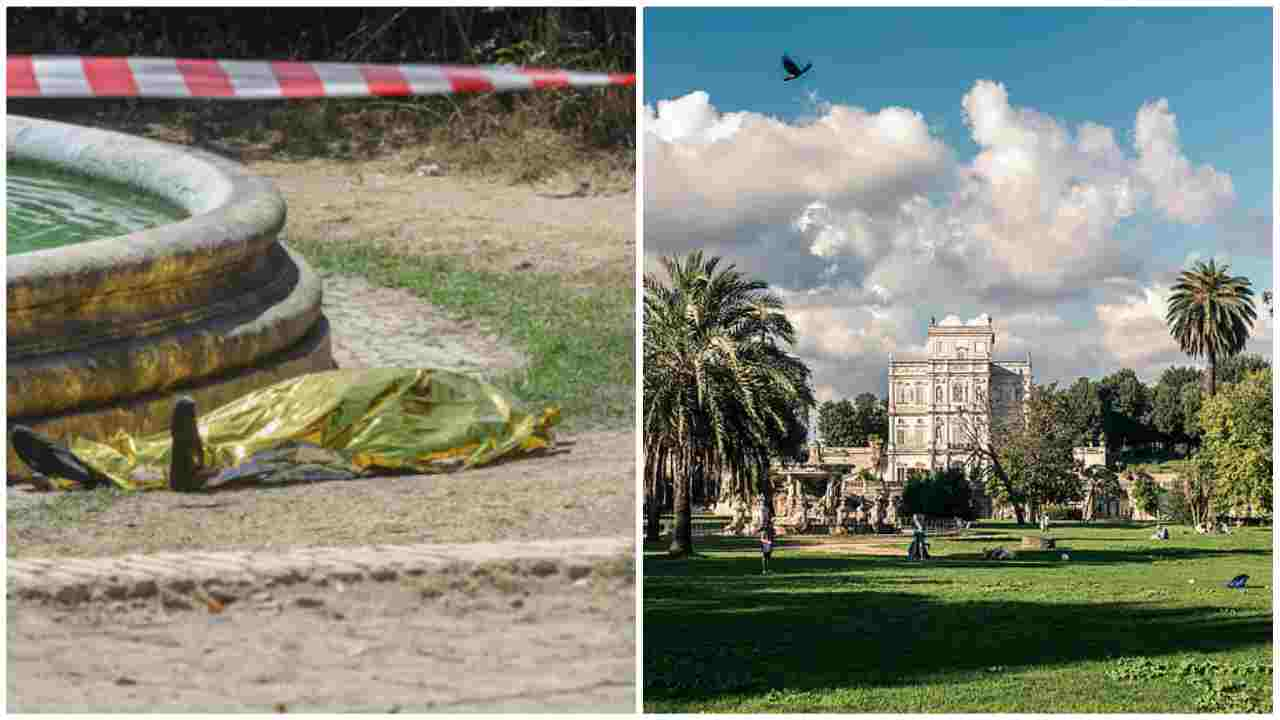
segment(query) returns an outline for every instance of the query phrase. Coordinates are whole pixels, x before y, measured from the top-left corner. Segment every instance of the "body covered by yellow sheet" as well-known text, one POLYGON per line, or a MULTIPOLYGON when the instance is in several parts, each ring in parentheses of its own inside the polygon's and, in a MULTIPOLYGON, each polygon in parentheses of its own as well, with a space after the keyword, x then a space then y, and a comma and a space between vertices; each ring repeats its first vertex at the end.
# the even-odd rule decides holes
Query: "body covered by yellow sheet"
MULTIPOLYGON (((374 370, 337 370, 306 375, 263 388, 199 417, 198 427, 204 442, 204 464, 211 474, 238 466, 253 458, 271 457, 275 469, 283 468, 281 448, 302 448, 303 462, 352 477, 381 469, 430 473, 483 464, 507 455, 544 449, 553 443, 551 428, 559 420, 558 409, 548 408, 540 415, 528 415, 512 408, 510 399, 496 387, 476 379, 443 370, 378 369, 374 370)), ((104 443, 74 438, 70 450, 126 489, 166 488, 172 439, 167 431, 137 438, 121 432, 104 443)))

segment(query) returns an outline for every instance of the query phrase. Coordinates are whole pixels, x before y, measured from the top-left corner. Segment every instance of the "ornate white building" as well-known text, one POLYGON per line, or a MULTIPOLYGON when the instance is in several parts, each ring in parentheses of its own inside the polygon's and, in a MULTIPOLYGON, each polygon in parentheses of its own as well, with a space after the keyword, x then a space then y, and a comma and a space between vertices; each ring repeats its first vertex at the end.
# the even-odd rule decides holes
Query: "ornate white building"
POLYGON ((930 471, 964 463, 969 456, 964 448, 977 432, 980 436, 990 427, 992 418, 1003 418, 1018 410, 1031 391, 1032 365, 1029 352, 1025 360, 994 360, 995 332, 989 316, 983 314, 973 325, 950 319, 938 323, 932 320, 928 330, 927 352, 921 357, 889 356, 889 436, 886 442, 886 480, 901 488, 910 469, 930 471))

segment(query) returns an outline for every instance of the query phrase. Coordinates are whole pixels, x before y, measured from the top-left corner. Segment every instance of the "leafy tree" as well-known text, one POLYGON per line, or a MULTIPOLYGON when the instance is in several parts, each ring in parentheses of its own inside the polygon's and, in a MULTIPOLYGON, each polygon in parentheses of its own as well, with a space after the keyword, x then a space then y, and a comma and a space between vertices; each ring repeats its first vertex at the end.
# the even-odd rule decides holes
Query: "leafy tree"
POLYGON ((1022 485, 1034 515, 1043 505, 1065 503, 1083 499, 1083 485, 1077 471, 1074 449, 1073 437, 1063 421, 1060 405, 1054 401, 1056 386, 1050 385, 1033 387, 1027 402, 1025 428, 1011 436, 1004 450, 1004 463, 1010 474, 1017 477, 1016 481, 1022 485))
POLYGON ((1181 412, 1184 422, 1184 434, 1191 443, 1198 445, 1203 434, 1203 430, 1199 422, 1199 412, 1202 405, 1202 392, 1201 387, 1198 383, 1193 385, 1183 385, 1181 392, 1181 412))
MULTIPOLYGON (((761 492, 769 509, 773 494, 767 470, 772 457, 794 457, 803 450, 805 419, 814 403, 807 366, 782 347, 795 343, 795 329, 782 311, 782 301, 764 282, 747 278, 731 266, 719 270, 720 259, 694 252, 683 258, 664 257, 660 260, 672 283, 668 285, 651 273, 644 277, 643 347, 645 368, 643 414, 647 506, 651 515, 659 512, 658 487, 670 483, 675 516, 670 553, 676 556, 692 553, 691 488, 725 476, 742 498, 761 492)), ((649 533, 656 529, 657 519, 649 518, 649 533)))
POLYGON ((1074 436, 1064 419, 1064 405, 1058 401, 1056 385, 1034 386, 1023 405, 1023 411, 989 419, 982 408, 975 407, 962 415, 962 432, 970 454, 969 463, 986 469, 985 488, 994 502, 1013 507, 1018 524, 1025 522, 1027 507, 1035 514, 1045 504, 1070 502, 1082 499, 1084 490, 1074 455, 1074 436))
POLYGON ((1222 392, 1206 401, 1200 412, 1200 422, 1204 429, 1204 453, 1214 472, 1214 496, 1219 507, 1225 510, 1261 510, 1269 513, 1272 508, 1273 484, 1273 407, 1271 369, 1266 368, 1250 372, 1240 382, 1223 386, 1222 392))
POLYGON ((1182 271, 1169 296, 1166 320, 1181 349, 1192 357, 1205 356, 1209 363, 1208 394, 1211 398, 1216 392, 1216 373, 1219 360, 1239 353, 1245 346, 1256 318, 1250 281, 1245 276, 1228 276, 1229 265, 1217 266, 1215 260, 1196 262, 1191 269, 1182 271))
POLYGON ((1110 410, 1140 423, 1146 420, 1151 407, 1149 390, 1136 375, 1135 371, 1129 368, 1124 368, 1099 380, 1100 394, 1110 410))
POLYGON ((1195 368, 1185 367, 1169 367, 1163 371, 1154 390, 1152 418, 1155 429, 1164 435, 1170 443, 1189 443, 1191 439, 1186 432, 1187 423, 1184 415, 1183 390, 1189 385, 1198 386, 1201 378, 1201 372, 1195 368))
POLYGON ((1212 463, 1204 453, 1198 453, 1191 457, 1178 477, 1181 487, 1181 494, 1191 515, 1192 524, 1198 526, 1210 525, 1214 500, 1214 471, 1212 463))
POLYGON ((1127 495, 1120 482, 1116 471, 1104 465, 1095 465, 1087 468, 1081 473, 1083 480, 1084 500, 1082 514, 1082 519, 1088 523, 1096 517, 1096 507, 1099 501, 1103 501, 1113 498, 1123 498, 1127 495))
POLYGON ((1160 500, 1164 490, 1154 479, 1151 475, 1141 470, 1127 472, 1133 499, 1138 509, 1147 514, 1158 518, 1160 507, 1160 500))
POLYGON ((1070 428, 1076 446, 1095 445, 1104 433, 1103 414, 1103 406, 1099 384, 1091 381, 1087 378, 1081 377, 1060 395, 1064 404, 1064 420, 1070 428))
POLYGON ((825 401, 819 407, 818 433, 823 443, 829 446, 860 446, 865 444, 865 435, 860 429, 854 404, 845 399, 838 401, 825 401))
POLYGON ((872 393, 861 393, 854 400, 826 401, 819 408, 819 434, 825 444, 832 446, 861 447, 867 446, 872 436, 886 437, 888 432, 887 402, 882 402, 872 393))
POLYGON ((909 515, 917 513, 928 514, 928 510, 933 503, 932 490, 929 474, 916 469, 910 469, 907 474, 901 497, 902 498, 903 512, 909 515))
POLYGON ((1256 353, 1242 353, 1221 360, 1218 365, 1217 380, 1220 385, 1232 384, 1242 381, 1250 372, 1271 368, 1271 363, 1261 355, 1256 353))
POLYGON ((882 400, 870 393, 862 393, 855 398, 854 403, 858 427, 861 433, 855 446, 863 446, 869 443, 871 437, 876 436, 883 438, 888 437, 888 407, 887 398, 882 400))
POLYGON ((1025 428, 1024 417, 1021 411, 1022 404, 1017 405, 1007 416, 992 416, 985 409, 975 404, 967 408, 962 408, 957 417, 961 434, 961 442, 968 452, 967 464, 981 480, 987 495, 994 504, 1008 506, 1013 509, 1017 524, 1024 524, 1027 494, 1019 476, 1011 474, 1004 464, 1004 450, 1013 434, 1022 432, 1025 428))
POLYGON ((1099 383, 1099 393, 1103 408, 1103 422, 1109 446, 1114 447, 1138 445, 1146 441, 1149 435, 1148 426, 1152 407, 1148 388, 1143 384, 1132 369, 1126 368, 1103 378, 1099 383))
POLYGON ((963 519, 972 519, 975 515, 972 500, 972 490, 963 468, 953 467, 928 473, 913 470, 909 474, 902 494, 903 510, 908 515, 918 513, 936 517, 959 517, 963 519))
POLYGON ((973 489, 963 467, 954 466, 935 471, 931 479, 935 486, 938 499, 937 515, 944 517, 958 517, 965 520, 972 520, 977 516, 973 501, 973 489))
POLYGON ((1195 523, 1186 492, 1181 485, 1176 484, 1169 491, 1167 495, 1167 504, 1164 511, 1168 522, 1185 525, 1194 525, 1195 523))

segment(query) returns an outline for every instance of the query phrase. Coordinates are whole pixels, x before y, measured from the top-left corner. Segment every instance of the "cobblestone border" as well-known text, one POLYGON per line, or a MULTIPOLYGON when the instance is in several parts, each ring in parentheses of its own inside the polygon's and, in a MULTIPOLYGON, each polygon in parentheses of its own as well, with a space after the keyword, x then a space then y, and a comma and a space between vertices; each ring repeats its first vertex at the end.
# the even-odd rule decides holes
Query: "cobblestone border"
POLYGON ((172 552, 99 558, 33 559, 8 559, 7 583, 10 596, 30 600, 54 600, 68 605, 104 599, 150 598, 164 591, 186 594, 198 586, 242 587, 300 583, 305 582, 322 586, 332 582, 384 581, 447 572, 473 572, 486 566, 504 565, 543 579, 557 574, 572 582, 590 575, 598 563, 634 554, 634 541, 630 538, 586 538, 573 540, 456 544, 384 545, 348 547, 316 547, 275 550, 207 552, 172 552))

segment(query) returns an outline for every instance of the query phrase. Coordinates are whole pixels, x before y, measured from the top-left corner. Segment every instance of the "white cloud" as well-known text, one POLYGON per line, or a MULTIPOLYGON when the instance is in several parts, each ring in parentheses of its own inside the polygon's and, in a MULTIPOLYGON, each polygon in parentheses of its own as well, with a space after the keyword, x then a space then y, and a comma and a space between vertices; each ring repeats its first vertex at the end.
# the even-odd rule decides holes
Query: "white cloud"
POLYGON ((1103 347, 1122 367, 1143 368, 1181 354, 1164 321, 1169 291, 1164 287, 1143 287, 1140 292, 1125 298, 1120 302, 1098 304, 1095 309, 1103 347))
POLYGON ((705 144, 727 139, 737 132, 744 116, 740 114, 723 115, 711 106, 708 93, 696 90, 680 99, 658 101, 656 114, 647 107, 644 117, 645 131, 667 142, 678 142, 688 144, 705 144))
POLYGON ((1193 167, 1179 147, 1176 118, 1169 110, 1167 100, 1162 99, 1142 105, 1138 112, 1136 124, 1136 142, 1139 158, 1137 165, 1139 174, 1151 185, 1156 205, 1172 219, 1188 223, 1202 223, 1221 213, 1234 203, 1234 191, 1231 177, 1207 165, 1193 167))
MULTIPOLYGON (((883 388, 888 353, 922 351, 929 318, 976 324, 993 315, 1000 357, 1033 356, 1038 377, 1055 379, 1109 373, 1128 365, 1145 377, 1170 362, 1191 363, 1174 345, 1163 322, 1162 293, 1176 270, 1166 258, 1152 263, 1159 223, 1229 225, 1235 200, 1230 176, 1210 166, 1193 164, 1180 146, 1176 118, 1164 99, 1144 104, 1136 112, 1132 147, 1121 147, 1114 129, 1088 121, 1073 128, 1037 110, 1014 105, 1004 84, 980 79, 959 101, 978 153, 961 163, 921 114, 903 106, 870 111, 808 97, 803 121, 788 122, 751 112, 720 113, 703 91, 659 103, 644 114, 646 269, 654 256, 696 249, 723 256, 782 292, 801 339, 797 351, 813 367, 817 384, 841 395, 883 388)), ((1235 222, 1231 243, 1245 253, 1268 252, 1270 217, 1235 222)))
POLYGON ((978 326, 989 325, 991 321, 991 316, 986 313, 982 313, 976 317, 968 320, 963 320, 957 315, 948 315, 936 323, 940 326, 978 326))

